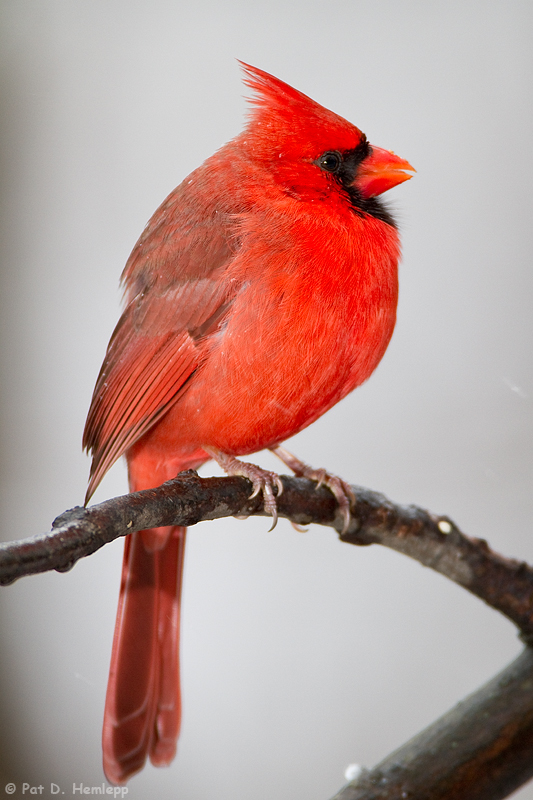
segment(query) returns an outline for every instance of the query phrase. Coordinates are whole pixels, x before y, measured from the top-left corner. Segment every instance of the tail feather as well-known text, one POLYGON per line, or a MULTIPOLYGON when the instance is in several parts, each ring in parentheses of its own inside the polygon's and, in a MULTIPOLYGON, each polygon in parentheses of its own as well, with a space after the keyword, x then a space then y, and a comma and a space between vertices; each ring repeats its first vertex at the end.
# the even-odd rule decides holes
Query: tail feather
POLYGON ((122 785, 144 766, 147 755, 156 766, 169 764, 175 754, 181 715, 178 654, 180 593, 186 528, 175 527, 134 533, 126 538, 122 577, 104 714, 103 741, 104 772, 111 783, 122 785))
POLYGON ((161 558, 160 568, 161 590, 159 596, 158 630, 159 634, 159 675, 154 737, 150 750, 150 760, 156 766, 167 766, 174 758, 181 719, 181 704, 179 674, 179 657, 180 611, 179 604, 185 544, 185 528, 172 528, 170 546, 173 551, 170 556, 161 558))

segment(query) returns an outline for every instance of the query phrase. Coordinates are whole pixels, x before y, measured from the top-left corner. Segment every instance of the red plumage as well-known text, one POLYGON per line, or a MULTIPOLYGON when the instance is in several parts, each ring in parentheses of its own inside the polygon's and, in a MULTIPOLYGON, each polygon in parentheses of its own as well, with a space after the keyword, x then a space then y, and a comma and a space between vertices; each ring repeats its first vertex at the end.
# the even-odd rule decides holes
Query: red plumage
MULTIPOLYGON (((408 178, 409 164, 388 152, 369 145, 360 130, 273 76, 245 64, 246 82, 256 93, 246 129, 193 172, 167 198, 146 226, 123 271, 126 307, 111 340, 93 396, 83 440, 93 457, 87 500, 114 461, 126 453, 131 491, 155 487, 184 469, 197 467, 217 453, 236 457, 277 445, 312 422, 371 375, 387 347, 395 323, 399 242, 393 220, 375 196, 408 178)), ((180 586, 185 529, 167 528, 132 534, 126 543, 122 583, 106 704, 103 740, 105 773, 112 783, 123 783, 144 764, 147 755, 157 765, 169 763, 174 755, 180 720, 178 653, 180 586)))

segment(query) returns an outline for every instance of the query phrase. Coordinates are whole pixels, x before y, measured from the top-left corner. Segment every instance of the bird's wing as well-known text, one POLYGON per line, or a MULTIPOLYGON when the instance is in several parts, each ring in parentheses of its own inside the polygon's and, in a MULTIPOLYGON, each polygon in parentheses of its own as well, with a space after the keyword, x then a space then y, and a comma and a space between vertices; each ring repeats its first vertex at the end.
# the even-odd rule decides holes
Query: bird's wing
POLYGON ((215 216, 195 221, 191 212, 176 213, 175 198, 172 194, 151 220, 132 253, 123 274, 128 304, 112 336, 94 392, 84 432, 83 445, 93 456, 87 499, 91 496, 104 474, 117 459, 161 418, 177 400, 202 362, 206 338, 218 328, 228 311, 238 289, 234 282, 225 279, 225 273, 239 245, 230 235, 232 222, 215 216))

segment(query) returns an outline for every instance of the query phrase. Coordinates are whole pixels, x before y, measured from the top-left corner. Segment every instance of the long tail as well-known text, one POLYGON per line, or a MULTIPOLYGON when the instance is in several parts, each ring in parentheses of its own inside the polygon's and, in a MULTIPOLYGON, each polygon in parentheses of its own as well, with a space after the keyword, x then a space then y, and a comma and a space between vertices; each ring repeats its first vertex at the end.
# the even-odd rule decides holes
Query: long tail
POLYGON ((180 596, 186 529, 179 526, 143 531, 129 535, 125 543, 122 577, 104 714, 103 735, 103 761, 106 777, 113 784, 123 784, 135 773, 142 769, 148 755, 155 766, 169 765, 175 754, 181 715, 179 671, 179 626, 180 596))

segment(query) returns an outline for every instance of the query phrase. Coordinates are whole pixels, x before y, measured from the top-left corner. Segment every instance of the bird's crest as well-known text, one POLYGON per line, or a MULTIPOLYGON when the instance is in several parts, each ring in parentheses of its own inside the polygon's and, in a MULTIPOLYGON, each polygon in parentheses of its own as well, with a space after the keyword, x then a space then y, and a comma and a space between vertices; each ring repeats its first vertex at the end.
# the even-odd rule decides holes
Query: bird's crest
POLYGON ((343 118, 324 107, 309 97, 278 78, 258 68, 239 61, 245 74, 244 83, 253 90, 254 96, 248 99, 251 106, 250 120, 246 133, 252 133, 261 140, 280 143, 284 138, 286 144, 299 142, 300 147, 306 142, 313 153, 323 147, 346 150, 356 147, 363 136, 360 130, 343 118))

